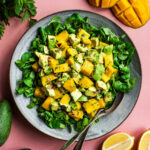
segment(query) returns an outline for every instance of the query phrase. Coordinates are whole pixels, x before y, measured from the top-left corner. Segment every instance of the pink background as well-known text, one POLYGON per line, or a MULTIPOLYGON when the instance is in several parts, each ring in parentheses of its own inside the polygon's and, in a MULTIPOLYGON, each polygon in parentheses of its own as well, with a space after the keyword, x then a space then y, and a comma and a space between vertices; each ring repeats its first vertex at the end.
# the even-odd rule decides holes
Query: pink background
MULTIPOLYGON (((123 124, 115 130, 109 134, 101 138, 95 139, 97 140, 88 141, 84 143, 83 150, 100 150, 101 145, 104 140, 110 135, 117 132, 122 131, 126 132, 134 136, 135 136, 135 145, 137 145, 137 142, 142 132, 150 128, 150 87, 149 89, 150 83, 150 45, 150 21, 144 26, 138 29, 133 29, 128 27, 124 25, 120 22, 114 17, 109 9, 103 9, 91 7, 85 0, 36 0, 37 12, 36 19, 40 19, 48 15, 58 11, 73 9, 77 9, 88 10, 102 15, 107 17, 115 22, 125 30, 131 38, 136 46, 141 60, 142 66, 142 72, 143 76, 142 87, 140 95, 136 106, 129 117, 125 120, 123 124)), ((58 150, 65 142, 48 136, 40 132, 30 125, 23 117, 17 109, 11 96, 9 86, 8 78, 10 61, 15 47, 18 41, 26 30, 28 29, 27 22, 21 24, 19 19, 12 18, 10 22, 10 27, 7 26, 6 28, 4 37, 0 41, 0 99, 5 98, 9 99, 13 107, 13 116, 11 132, 9 137, 7 141, 0 149, 1 150, 15 150, 23 148, 30 148, 33 150, 58 150)), ((70 149, 69 150, 73 149, 73 145, 70 149)))

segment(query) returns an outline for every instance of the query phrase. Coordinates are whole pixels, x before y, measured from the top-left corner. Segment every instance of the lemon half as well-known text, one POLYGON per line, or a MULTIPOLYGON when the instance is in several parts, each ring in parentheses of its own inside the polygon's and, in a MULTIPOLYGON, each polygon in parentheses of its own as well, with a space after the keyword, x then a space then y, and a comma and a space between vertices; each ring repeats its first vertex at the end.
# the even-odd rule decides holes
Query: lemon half
POLYGON ((104 142, 102 148, 102 150, 129 150, 133 147, 134 143, 134 139, 135 139, 134 137, 129 135, 129 134, 122 132, 115 134, 107 138, 104 142))
POLYGON ((138 150, 150 150, 150 130, 147 130, 147 131, 143 133, 140 139, 138 146, 138 150))

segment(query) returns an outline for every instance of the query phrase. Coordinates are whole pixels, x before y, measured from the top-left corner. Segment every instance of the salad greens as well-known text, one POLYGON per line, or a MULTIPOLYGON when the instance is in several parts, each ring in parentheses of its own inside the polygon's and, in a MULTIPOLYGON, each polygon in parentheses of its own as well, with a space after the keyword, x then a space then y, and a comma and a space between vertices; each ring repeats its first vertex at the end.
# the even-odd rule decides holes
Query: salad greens
POLYGON ((37 106, 38 116, 51 128, 68 128, 70 133, 72 130, 72 124, 76 130, 78 131, 88 124, 88 123, 96 113, 98 109, 104 108, 107 109, 111 106, 118 91, 124 93, 130 91, 133 87, 135 83, 135 78, 131 78, 129 64, 130 64, 135 50, 131 43, 126 42, 120 37, 114 34, 109 28, 103 27, 98 28, 90 24, 87 17, 82 18, 78 13, 75 13, 62 22, 60 17, 55 16, 46 27, 40 27, 37 36, 32 42, 28 52, 25 52, 19 60, 16 60, 16 64, 23 73, 22 79, 17 81, 18 86, 16 88, 17 94, 24 94, 25 97, 30 97, 31 99, 30 104, 26 107, 31 108, 37 106))

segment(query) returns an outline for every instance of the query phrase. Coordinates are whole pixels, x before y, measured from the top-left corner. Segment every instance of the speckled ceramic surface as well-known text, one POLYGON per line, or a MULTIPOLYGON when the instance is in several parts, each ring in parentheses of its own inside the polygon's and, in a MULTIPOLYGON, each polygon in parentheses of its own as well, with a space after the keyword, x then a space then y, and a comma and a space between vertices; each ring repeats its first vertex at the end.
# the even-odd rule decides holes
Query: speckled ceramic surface
MULTIPOLYGON (((22 72, 17 68, 15 64, 15 60, 20 59, 22 54, 27 51, 30 46, 32 40, 36 37, 37 31, 37 29, 41 26, 46 26, 54 16, 60 16, 63 20, 74 13, 77 12, 83 17, 88 15, 89 21, 90 23, 98 27, 104 26, 109 28, 113 30, 112 31, 118 35, 126 34, 122 29, 110 20, 104 17, 94 13, 86 11, 76 10, 72 10, 68 11, 65 11, 56 13, 48 16, 44 18, 37 23, 25 33, 17 45, 13 55, 10 67, 10 85, 13 97, 18 108, 24 117, 36 128, 42 132, 50 136, 60 139, 67 140, 71 138, 76 132, 69 133, 67 129, 52 129, 50 128, 39 118, 35 108, 29 110, 26 106, 29 104, 30 100, 22 95, 17 95, 15 91, 16 85, 16 81, 22 77, 22 72)), ((86 138, 86 140, 90 140, 104 135, 108 133, 120 125, 128 116, 131 112, 135 105, 137 101, 141 87, 141 82, 142 78, 140 61, 138 56, 137 51, 135 51, 132 62, 130 66, 131 70, 131 76, 136 78, 136 82, 134 87, 129 93, 125 94, 124 95, 119 105, 115 111, 109 115, 104 117, 97 123, 91 127, 86 138)), ((130 37, 126 36, 125 40, 131 42, 133 42, 128 38, 130 37)))

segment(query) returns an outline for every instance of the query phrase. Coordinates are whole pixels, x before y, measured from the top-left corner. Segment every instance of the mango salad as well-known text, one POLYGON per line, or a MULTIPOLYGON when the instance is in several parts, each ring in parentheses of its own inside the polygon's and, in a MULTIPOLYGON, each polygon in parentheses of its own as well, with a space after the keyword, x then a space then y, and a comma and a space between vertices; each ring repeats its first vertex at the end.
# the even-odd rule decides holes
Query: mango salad
POLYGON ((78 14, 73 14, 62 23, 60 17, 54 17, 46 28, 40 27, 36 38, 32 42, 28 52, 24 53, 21 58, 22 59, 16 61, 16 65, 23 71, 23 78, 17 82, 18 86, 16 90, 18 94, 23 94, 27 97, 31 97, 31 101, 27 107, 32 108, 36 106, 39 117, 51 128, 63 128, 68 127, 69 131, 71 132, 73 124, 77 131, 81 130, 95 115, 99 109, 108 109, 112 104, 115 98, 117 92, 128 92, 134 85, 135 79, 130 77, 130 71, 129 66, 135 48, 129 43, 123 41, 123 39, 114 34, 109 28, 102 27, 98 28, 88 23, 87 17, 83 18, 78 14))

